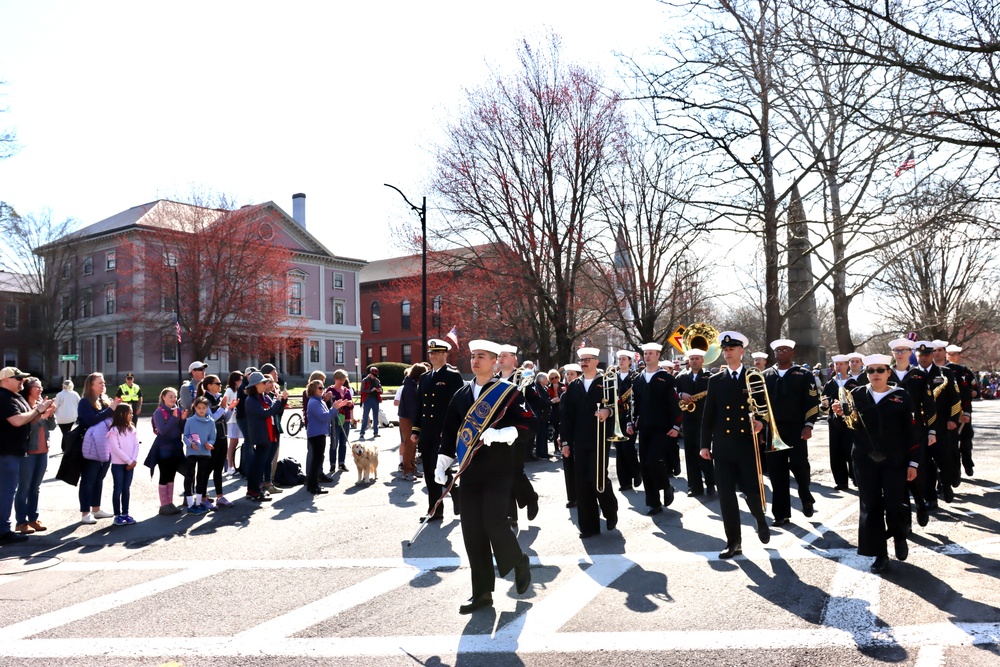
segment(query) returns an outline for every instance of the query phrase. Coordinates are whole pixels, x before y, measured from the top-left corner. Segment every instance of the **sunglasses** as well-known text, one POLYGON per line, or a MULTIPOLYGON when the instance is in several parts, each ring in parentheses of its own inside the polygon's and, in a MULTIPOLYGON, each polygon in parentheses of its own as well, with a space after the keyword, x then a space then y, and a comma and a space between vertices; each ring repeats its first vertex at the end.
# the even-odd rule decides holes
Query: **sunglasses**
POLYGON ((888 368, 884 367, 876 368, 870 367, 866 369, 866 374, 878 374, 883 373, 888 371, 888 368))

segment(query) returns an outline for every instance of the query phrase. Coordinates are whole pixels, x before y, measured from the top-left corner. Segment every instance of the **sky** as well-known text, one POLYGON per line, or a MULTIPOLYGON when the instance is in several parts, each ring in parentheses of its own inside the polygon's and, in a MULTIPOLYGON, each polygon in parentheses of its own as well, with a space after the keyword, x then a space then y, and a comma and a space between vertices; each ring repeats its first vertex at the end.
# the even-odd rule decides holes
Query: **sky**
POLYGON ((83 226, 159 197, 186 198, 196 191, 229 194, 239 204, 273 201, 290 214, 292 193, 305 192, 307 228, 335 254, 371 260, 404 254, 391 233, 416 218, 402 199, 382 183, 397 185, 415 204, 428 195, 428 225, 434 226, 434 203, 429 187, 433 151, 449 118, 459 110, 466 90, 486 81, 491 71, 511 71, 518 40, 540 41, 550 29, 563 39, 564 59, 597 68, 610 78, 623 69, 616 53, 641 56, 656 48, 669 24, 665 7, 654 0, 619 0, 614 3, 574 0, 508 0, 501 4, 452 1, 356 3, 310 2, 73 2, 0 0, 0 109, 0 126, 16 130, 20 151, 0 164, 0 197, 23 215, 49 210, 55 219, 74 218, 83 226))

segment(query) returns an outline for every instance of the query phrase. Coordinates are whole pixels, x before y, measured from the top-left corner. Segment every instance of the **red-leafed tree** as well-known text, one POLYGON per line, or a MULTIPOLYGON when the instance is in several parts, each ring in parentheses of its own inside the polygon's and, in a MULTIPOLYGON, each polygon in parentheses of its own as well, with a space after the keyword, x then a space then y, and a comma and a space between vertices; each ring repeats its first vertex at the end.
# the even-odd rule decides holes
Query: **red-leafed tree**
MULTIPOLYGON (((266 241, 269 235, 260 230, 277 228, 280 214, 265 204, 232 209, 222 200, 211 206, 164 201, 151 212, 142 230, 121 251, 120 272, 134 277, 123 300, 131 317, 165 333, 175 331, 175 317, 185 346, 190 347, 195 359, 203 359, 213 352, 224 350, 239 358, 268 356, 301 337, 306 321, 294 307, 295 299, 301 299, 288 277, 293 268, 293 250, 266 241)), ((289 352, 300 355, 300 348, 289 352)))

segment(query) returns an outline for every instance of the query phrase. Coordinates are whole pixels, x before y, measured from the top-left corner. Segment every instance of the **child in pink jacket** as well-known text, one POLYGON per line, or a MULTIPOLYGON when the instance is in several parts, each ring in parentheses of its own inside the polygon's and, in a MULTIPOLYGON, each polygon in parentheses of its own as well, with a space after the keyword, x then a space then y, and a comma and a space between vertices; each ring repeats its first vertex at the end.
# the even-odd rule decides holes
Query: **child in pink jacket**
POLYGON ((114 525, 129 525, 137 523, 129 514, 130 487, 139 452, 139 443, 136 429, 132 423, 132 410, 129 404, 123 403, 115 408, 107 438, 111 454, 111 470, 113 481, 113 489, 112 498, 114 514, 114 525))

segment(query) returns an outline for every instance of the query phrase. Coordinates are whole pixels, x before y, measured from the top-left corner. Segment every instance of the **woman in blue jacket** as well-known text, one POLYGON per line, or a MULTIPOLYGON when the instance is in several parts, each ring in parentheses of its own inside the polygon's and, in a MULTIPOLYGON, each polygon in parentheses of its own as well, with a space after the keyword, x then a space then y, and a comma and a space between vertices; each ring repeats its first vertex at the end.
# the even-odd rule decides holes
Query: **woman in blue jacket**
POLYGON ((270 500, 270 496, 263 490, 264 465, 268 463, 267 457, 268 451, 278 442, 278 427, 274 417, 281 414, 287 403, 287 391, 283 390, 276 401, 268 392, 272 389, 274 382, 272 378, 257 371, 250 374, 247 382, 246 397, 242 403, 245 407, 247 423, 246 441, 253 442, 254 457, 249 471, 247 497, 250 501, 258 502, 270 500))
POLYGON ((323 399, 323 382, 319 380, 310 381, 306 391, 307 437, 308 456, 307 477, 307 490, 314 494, 327 494, 326 490, 320 488, 319 481, 323 466, 327 435, 330 431, 332 419, 336 417, 337 411, 331 411, 323 399))
MULTIPOLYGON (((104 480, 110 467, 110 461, 104 462, 84 459, 79 484, 79 498, 82 523, 89 524, 96 523, 96 519, 109 518, 115 515, 100 508, 104 480)), ((121 403, 121 398, 110 399, 106 394, 106 382, 102 373, 91 373, 84 383, 83 395, 77 407, 77 422, 82 429, 88 429, 106 420, 111 418, 115 407, 121 403)))

